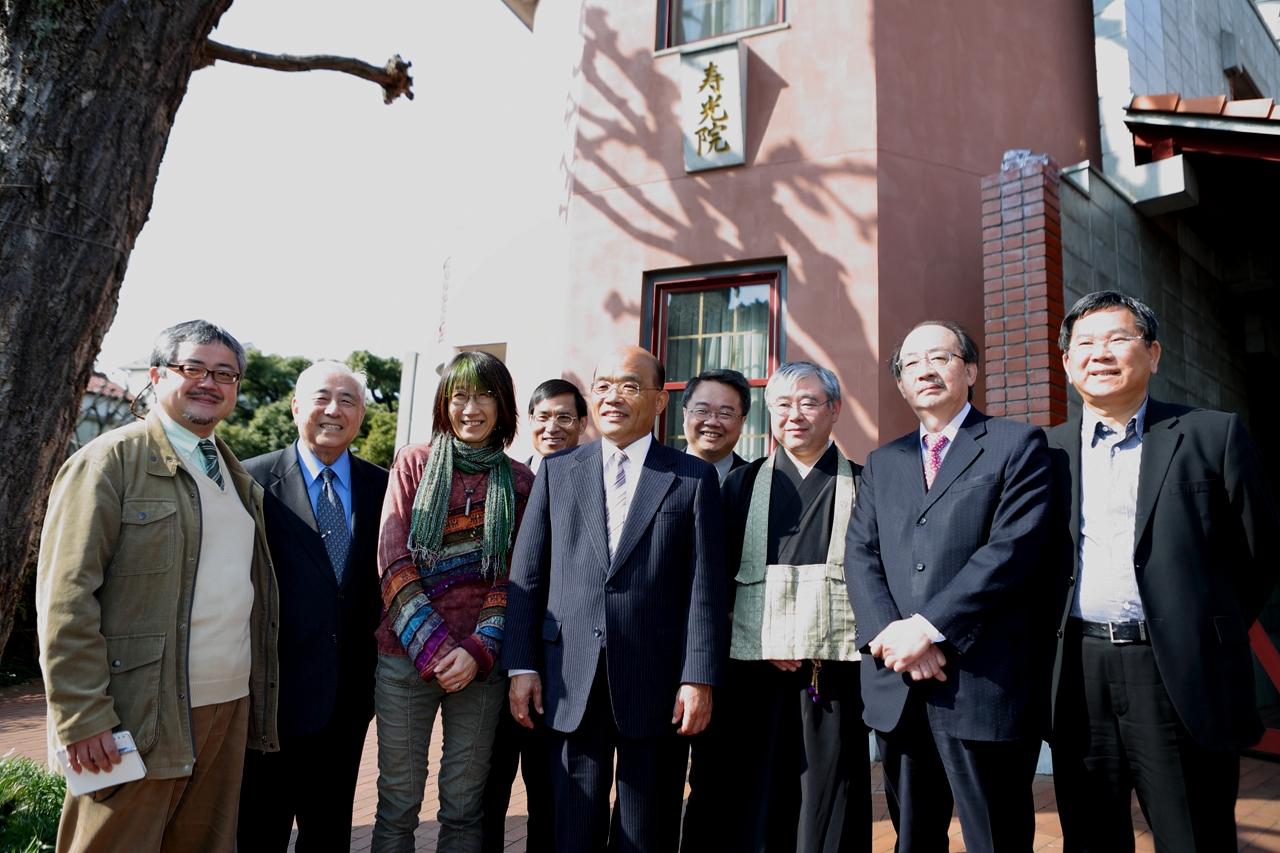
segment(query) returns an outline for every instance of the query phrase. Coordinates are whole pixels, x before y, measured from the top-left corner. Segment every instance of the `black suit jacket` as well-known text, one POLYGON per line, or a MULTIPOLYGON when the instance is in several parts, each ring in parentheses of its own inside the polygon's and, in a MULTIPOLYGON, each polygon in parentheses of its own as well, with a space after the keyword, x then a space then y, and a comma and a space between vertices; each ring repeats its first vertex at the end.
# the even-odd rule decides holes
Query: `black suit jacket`
POLYGON ((542 678, 547 724, 561 732, 573 732, 582 721, 602 646, 606 649, 608 680, 614 716, 620 733, 629 738, 653 737, 673 731, 671 715, 680 683, 719 684, 725 647, 725 581, 719 485, 714 467, 693 456, 664 446, 653 439, 613 559, 609 556, 600 440, 544 457, 531 493, 513 555, 501 668, 537 670, 542 678))
POLYGON ((295 445, 245 461, 243 466, 265 488, 264 511, 268 542, 280 591, 280 679, 279 724, 283 735, 308 735, 323 727, 337 708, 368 720, 372 713, 376 644, 374 633, 382 613, 377 560, 378 531, 389 472, 378 466, 351 455, 352 540, 341 588, 337 582, 315 520, 295 445))
POLYGON ((945 637, 946 681, 912 682, 906 673, 895 673, 878 659, 864 658, 862 681, 866 723, 882 733, 894 730, 911 690, 924 691, 931 726, 954 737, 985 741, 1005 741, 1041 734, 1047 724, 1048 675, 1052 658, 1050 609, 1045 605, 1048 586, 1037 571, 1050 503, 1050 463, 1043 431, 1028 424, 986 416, 974 409, 964 420, 931 489, 926 492, 918 430, 869 454, 847 536, 845 572, 862 648, 891 622, 920 613, 945 637))
MULTIPOLYGON (((1248 631, 1265 604, 1280 568, 1280 520, 1258 451, 1237 415, 1163 403, 1149 398, 1143 431, 1133 555, 1137 582, 1157 664, 1175 709, 1195 740, 1206 748, 1232 750, 1253 746, 1264 732, 1257 711, 1248 631)), ((1055 532, 1066 587, 1057 627, 1065 629, 1079 568, 1081 415, 1049 431, 1055 481, 1067 528, 1055 532)), ((1062 649, 1060 638, 1054 677, 1055 703, 1062 649)))

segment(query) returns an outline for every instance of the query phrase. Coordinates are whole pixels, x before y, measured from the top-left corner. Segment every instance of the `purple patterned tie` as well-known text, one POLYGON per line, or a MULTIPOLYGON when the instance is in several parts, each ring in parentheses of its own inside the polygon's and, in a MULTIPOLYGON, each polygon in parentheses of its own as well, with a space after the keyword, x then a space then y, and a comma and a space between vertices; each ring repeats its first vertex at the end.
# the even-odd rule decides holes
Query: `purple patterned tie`
POLYGON ((923 439, 928 453, 924 468, 926 486, 927 490, 931 488, 942 463, 942 454, 944 449, 950 441, 944 434, 926 434, 923 439))
POLYGON ((628 458, 622 449, 617 449, 610 459, 610 464, 616 467, 616 472, 607 496, 606 508, 609 538, 609 552, 611 559, 616 551, 626 517, 628 502, 625 471, 623 464, 628 458))

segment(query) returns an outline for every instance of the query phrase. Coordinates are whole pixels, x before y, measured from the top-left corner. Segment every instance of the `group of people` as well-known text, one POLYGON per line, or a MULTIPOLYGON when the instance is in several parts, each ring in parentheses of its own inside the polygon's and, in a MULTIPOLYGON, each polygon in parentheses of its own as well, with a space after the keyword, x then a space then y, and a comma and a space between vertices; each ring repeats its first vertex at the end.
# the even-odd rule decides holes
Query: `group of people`
POLYGON ((763 390, 775 451, 751 462, 733 452, 753 402, 750 383, 734 370, 708 370, 687 382, 682 396, 685 450, 658 443, 652 429, 670 403, 663 364, 643 348, 623 347, 601 357, 586 392, 559 378, 540 384, 526 407, 536 455, 522 463, 507 454, 521 419, 510 372, 490 353, 463 351, 441 369, 430 443, 400 449, 389 473, 349 452, 365 414, 365 378, 339 362, 318 362, 299 376, 292 406, 298 441, 241 465, 213 429, 231 411, 246 364, 243 347, 223 329, 198 320, 164 330, 150 359, 155 404, 145 420, 99 437, 66 461, 53 486, 39 557, 37 607, 51 731, 73 773, 108 773, 121 760, 113 732, 128 730, 147 764, 146 778, 66 798, 58 851, 285 851, 296 821, 298 851, 348 849, 358 769, 370 719, 376 718, 379 776, 373 851, 411 851, 428 780, 428 746, 440 716, 438 850, 500 851, 516 768, 526 779, 528 851, 870 851, 872 826, 868 732, 873 732, 899 851, 945 851, 954 807, 969 851, 1027 851, 1035 833, 1031 780, 1047 737, 1067 850, 1133 850, 1130 798, 1135 789, 1159 851, 1234 850, 1239 753, 1261 737, 1248 635, 1280 569, 1280 520, 1260 455, 1237 416, 1159 402, 1146 393, 1162 354, 1153 311, 1127 294, 1090 293, 1066 313, 1058 344, 1083 409, 1050 431, 983 414, 971 404, 980 356, 971 335, 951 320, 924 320, 894 349, 889 370, 920 426, 855 463, 831 439, 844 405, 836 374, 807 360, 780 364, 763 390))

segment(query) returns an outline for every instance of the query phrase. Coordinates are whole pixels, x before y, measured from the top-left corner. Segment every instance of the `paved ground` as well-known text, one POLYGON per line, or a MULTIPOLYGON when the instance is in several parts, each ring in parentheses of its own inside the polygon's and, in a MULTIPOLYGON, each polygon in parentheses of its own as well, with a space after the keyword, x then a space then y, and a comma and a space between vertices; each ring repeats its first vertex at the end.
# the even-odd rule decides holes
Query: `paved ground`
MULTIPOLYGON (((1280 763, 1245 757, 1242 763, 1237 816, 1239 828, 1239 851, 1280 851, 1280 763)), ((41 760, 45 759, 45 708, 40 684, 0 689, 0 755, 13 751, 41 760)), ((369 851, 376 796, 376 745, 374 731, 371 725, 356 795, 351 851, 369 851)), ((1051 777, 1037 776, 1034 784, 1037 831, 1034 850, 1061 850, 1062 843, 1051 777)), ((895 836, 888 814, 878 764, 872 764, 874 835, 873 851, 880 853, 892 850, 895 836)), ((525 851, 525 794, 522 781, 517 779, 507 823, 508 851, 525 851)), ((429 778, 418 836, 420 851, 435 851, 437 827, 434 817, 437 807, 434 774, 429 778)), ((1135 801, 1134 812, 1136 847, 1142 851, 1154 850, 1152 839, 1135 801)), ((951 829, 951 851, 965 850, 958 822, 953 818, 951 829)), ((439 726, 430 753, 433 766, 440 760, 439 726)))

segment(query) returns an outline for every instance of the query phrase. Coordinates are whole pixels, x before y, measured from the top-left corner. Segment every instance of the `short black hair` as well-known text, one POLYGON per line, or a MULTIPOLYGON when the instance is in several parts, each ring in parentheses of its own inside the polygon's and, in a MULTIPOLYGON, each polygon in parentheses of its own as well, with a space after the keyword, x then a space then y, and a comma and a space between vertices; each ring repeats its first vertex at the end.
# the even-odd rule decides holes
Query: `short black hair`
MULTIPOLYGON (((890 357, 890 367, 892 375, 895 381, 901 379, 901 367, 900 358, 902 343, 911 332, 926 326, 939 326, 952 332, 957 338, 960 348, 960 356, 965 363, 978 366, 980 362, 979 350, 975 341, 964 327, 955 321, 944 319, 931 319, 920 322, 913 326, 894 349, 890 357)), ((970 385, 968 391, 968 400, 972 403, 974 386, 970 385)))
POLYGON ((567 394, 573 394, 576 412, 579 419, 587 416, 587 402, 577 386, 573 383, 563 379, 549 379, 536 387, 529 401, 527 414, 532 415, 536 406, 545 400, 567 394))
POLYGON ((453 357, 442 370, 433 408, 433 432, 437 435, 447 434, 456 436, 449 415, 452 394, 458 389, 465 388, 474 391, 487 391, 495 396, 497 421, 490 437, 490 444, 509 447, 515 437, 518 426, 518 411, 516 405, 512 378, 504 363, 495 356, 487 352, 475 350, 462 352, 453 357))
POLYGON ((751 388, 745 376, 739 371, 727 369, 715 369, 704 371, 688 381, 684 390, 682 398, 682 408, 688 408, 695 390, 703 382, 709 381, 723 384, 731 387, 738 393, 741 403, 741 415, 745 417, 749 413, 751 404, 751 388))
POLYGON ((1135 325, 1148 346, 1157 340, 1158 328, 1158 321, 1151 308, 1136 298, 1117 291, 1099 291, 1088 294, 1077 301, 1063 319, 1058 340, 1060 349, 1065 353, 1068 349, 1076 321, 1086 315, 1098 311, 1121 307, 1130 311, 1134 318, 1135 325))
POLYGON ((244 348, 237 339, 221 327, 203 320, 193 320, 177 324, 162 331, 157 337, 153 345, 150 363, 152 367, 164 368, 174 361, 180 344, 189 342, 200 345, 216 343, 224 345, 234 353, 241 376, 245 373, 247 365, 247 356, 244 348))

